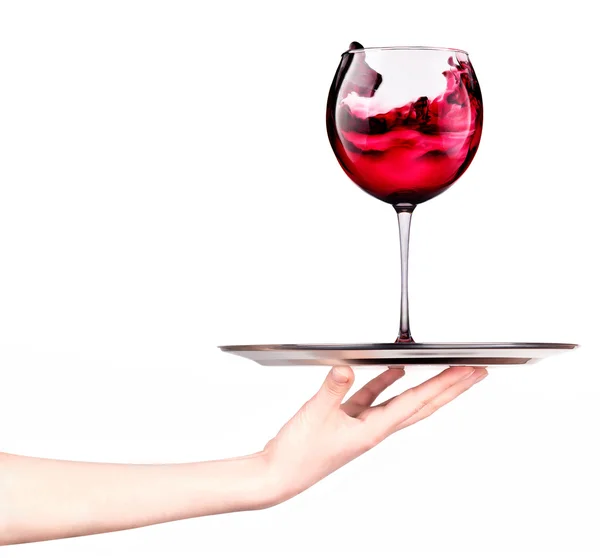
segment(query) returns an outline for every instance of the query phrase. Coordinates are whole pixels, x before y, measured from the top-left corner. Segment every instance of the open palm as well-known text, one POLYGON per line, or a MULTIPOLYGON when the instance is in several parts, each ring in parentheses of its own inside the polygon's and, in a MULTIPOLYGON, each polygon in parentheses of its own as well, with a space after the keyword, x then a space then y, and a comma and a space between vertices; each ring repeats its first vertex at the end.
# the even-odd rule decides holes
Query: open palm
POLYGON ((280 431, 267 445, 264 452, 278 501, 288 499, 308 488, 329 474, 373 447, 392 434, 429 416, 487 376, 485 368, 452 367, 419 385, 378 405, 372 405, 381 393, 404 375, 403 368, 390 368, 366 384, 345 402, 343 400, 354 382, 354 373, 350 367, 333 367, 321 388, 280 431))

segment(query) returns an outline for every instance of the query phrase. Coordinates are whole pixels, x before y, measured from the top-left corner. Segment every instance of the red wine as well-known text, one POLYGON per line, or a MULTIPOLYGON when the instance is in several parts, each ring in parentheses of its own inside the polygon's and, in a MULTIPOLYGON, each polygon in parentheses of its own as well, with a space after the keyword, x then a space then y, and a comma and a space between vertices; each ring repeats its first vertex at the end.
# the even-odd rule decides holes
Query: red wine
POLYGON ((350 52, 362 46, 353 42, 350 51, 344 54, 330 91, 327 109, 327 127, 329 139, 338 160, 349 177, 365 191, 383 201, 393 204, 405 203, 416 204, 421 203, 443 192, 461 176, 470 164, 479 146, 483 120, 483 109, 481 93, 476 76, 466 55, 449 58, 447 68, 442 73, 446 80, 446 89, 432 99, 423 95, 402 106, 379 112, 376 94, 385 78, 366 64, 364 51, 350 52))

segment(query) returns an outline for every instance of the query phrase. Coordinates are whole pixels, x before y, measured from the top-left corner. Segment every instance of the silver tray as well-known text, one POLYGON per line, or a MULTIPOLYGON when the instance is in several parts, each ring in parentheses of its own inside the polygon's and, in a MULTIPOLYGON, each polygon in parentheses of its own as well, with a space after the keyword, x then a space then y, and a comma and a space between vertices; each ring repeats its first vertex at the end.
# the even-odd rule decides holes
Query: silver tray
POLYGON ((353 365, 357 366, 374 365, 473 365, 481 366, 531 364, 544 358, 577 348, 577 344, 557 343, 377 343, 373 344, 293 344, 271 345, 232 345, 219 347, 222 351, 247 358, 265 366, 353 365))

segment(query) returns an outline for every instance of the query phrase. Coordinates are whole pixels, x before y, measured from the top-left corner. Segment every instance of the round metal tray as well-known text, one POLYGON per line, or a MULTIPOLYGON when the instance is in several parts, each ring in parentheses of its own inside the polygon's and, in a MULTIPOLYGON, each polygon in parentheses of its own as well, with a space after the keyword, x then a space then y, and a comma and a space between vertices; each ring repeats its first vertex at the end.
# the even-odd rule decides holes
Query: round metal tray
POLYGON ((232 345, 219 347, 222 351, 250 359, 264 366, 351 365, 361 366, 368 365, 475 365, 480 366, 529 364, 554 355, 577 348, 577 344, 557 343, 377 343, 373 344, 294 344, 268 345, 232 345))

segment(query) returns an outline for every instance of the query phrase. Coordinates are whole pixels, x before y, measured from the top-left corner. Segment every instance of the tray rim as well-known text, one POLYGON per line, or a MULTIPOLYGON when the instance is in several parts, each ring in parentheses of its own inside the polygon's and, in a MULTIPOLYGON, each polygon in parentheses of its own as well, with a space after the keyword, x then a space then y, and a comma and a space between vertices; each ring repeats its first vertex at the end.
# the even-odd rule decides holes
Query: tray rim
POLYGON ((339 343, 331 344, 275 344, 233 345, 219 345, 219 349, 225 352, 249 351, 253 352, 270 351, 296 351, 300 350, 321 351, 332 351, 343 350, 347 351, 388 350, 411 352, 413 350, 450 350, 455 349, 500 350, 523 349, 570 350, 579 348, 578 344, 566 343, 502 342, 450 342, 448 343, 367 343, 345 344, 339 343))

